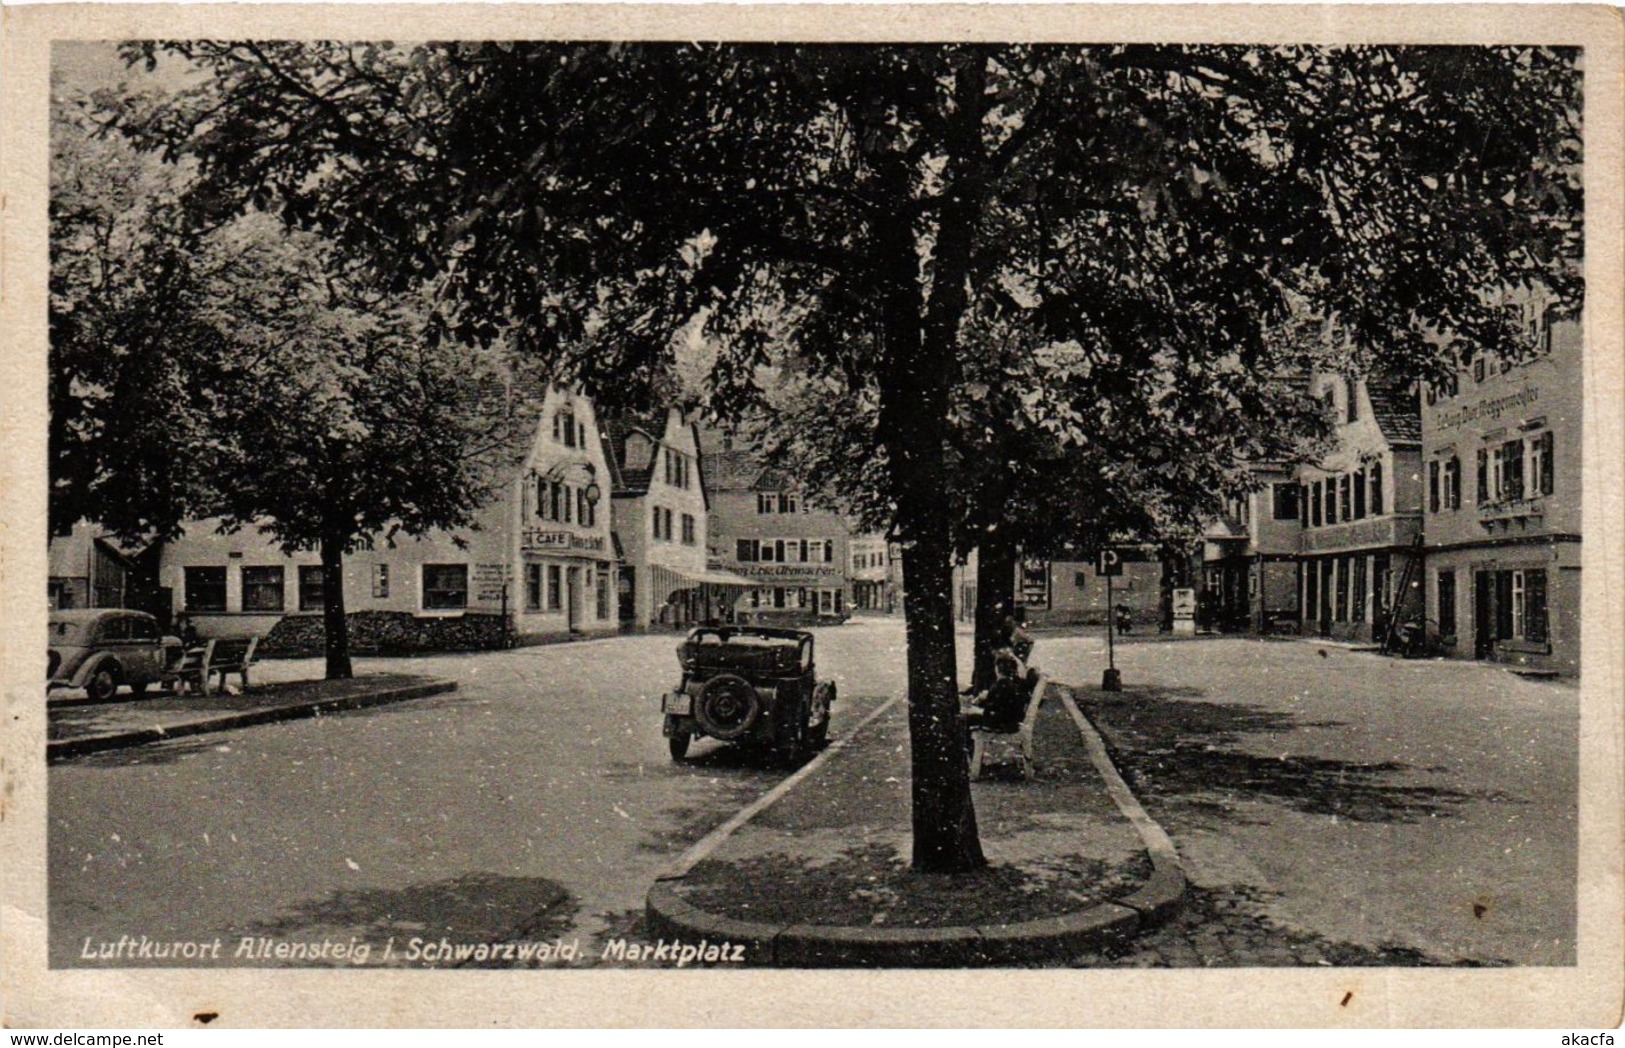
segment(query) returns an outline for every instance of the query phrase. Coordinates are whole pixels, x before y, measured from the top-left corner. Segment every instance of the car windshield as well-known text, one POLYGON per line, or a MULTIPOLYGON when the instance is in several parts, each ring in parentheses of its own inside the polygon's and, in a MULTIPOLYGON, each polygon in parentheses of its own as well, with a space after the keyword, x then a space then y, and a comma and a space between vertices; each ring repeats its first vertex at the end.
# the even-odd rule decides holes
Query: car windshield
MULTIPOLYGON (((726 642, 732 645, 756 647, 781 647, 785 646, 794 647, 796 643, 782 638, 755 636, 747 634, 731 636, 726 642)), ((720 638, 705 637, 701 643, 722 643, 720 638)))
POLYGON ((72 644, 81 641, 85 634, 87 623, 59 620, 52 620, 48 625, 50 644, 72 644))

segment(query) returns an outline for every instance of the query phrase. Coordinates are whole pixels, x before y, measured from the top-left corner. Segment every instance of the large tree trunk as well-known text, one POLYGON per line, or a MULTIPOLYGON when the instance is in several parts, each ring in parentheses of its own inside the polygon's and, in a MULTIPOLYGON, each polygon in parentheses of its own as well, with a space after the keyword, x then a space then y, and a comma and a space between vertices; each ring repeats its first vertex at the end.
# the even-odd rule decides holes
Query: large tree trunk
POLYGON ((889 260, 881 292, 884 302, 884 356, 881 379, 880 432, 888 450, 898 532, 903 548, 912 785, 913 869, 928 872, 961 872, 983 866, 964 748, 965 730, 959 716, 951 586, 951 523, 944 509, 944 494, 950 490, 947 457, 949 393, 958 377, 958 331, 965 312, 972 239, 981 193, 966 169, 981 152, 980 119, 985 71, 984 59, 972 57, 956 77, 957 118, 949 146, 961 160, 949 173, 954 185, 937 213, 930 294, 923 302, 918 274, 920 250, 908 163, 897 155, 879 173, 897 207, 876 218, 876 242, 882 258, 889 260))
POLYGON ((913 868, 930 872, 958 872, 984 865, 968 777, 964 730, 959 711, 951 589, 952 576, 948 530, 944 526, 937 535, 923 535, 905 548, 903 559, 912 776, 913 868))
POLYGON ((996 529, 986 534, 977 551, 977 581, 972 686, 979 691, 986 689, 993 679, 993 653, 1003 640, 1003 623, 1014 611, 1016 548, 1005 536, 1002 529, 996 529))
POLYGON ((326 680, 349 679, 354 675, 349 653, 344 592, 343 557, 345 538, 332 530, 324 533, 320 543, 323 595, 323 613, 326 663, 326 680))

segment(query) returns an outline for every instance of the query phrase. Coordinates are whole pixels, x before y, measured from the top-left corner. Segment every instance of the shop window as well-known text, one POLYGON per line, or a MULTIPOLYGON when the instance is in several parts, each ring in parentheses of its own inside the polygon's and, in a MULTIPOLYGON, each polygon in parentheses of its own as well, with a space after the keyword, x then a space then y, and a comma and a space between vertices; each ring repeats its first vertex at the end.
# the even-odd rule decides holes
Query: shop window
POLYGON ((1495 630, 1497 640, 1542 644, 1547 643, 1549 638, 1547 575, 1544 569, 1500 570, 1494 574, 1495 630))
POLYGON ((1437 575, 1437 621, 1441 638, 1454 637, 1457 632, 1455 575, 1454 571, 1439 571, 1437 575))
POLYGON ((1352 561, 1351 596, 1350 618, 1355 622, 1364 622, 1367 593, 1367 559, 1362 556, 1357 556, 1352 561))
POLYGON ((321 611, 324 606, 323 583, 323 568, 319 565, 314 566, 299 566, 298 571, 298 593, 299 611, 321 611))
POLYGON ((562 571, 560 565, 546 565, 546 610, 553 612, 562 611, 562 571))
POLYGON ((1318 583, 1319 573, 1315 561, 1306 562, 1308 570, 1303 573, 1304 585, 1304 606, 1301 614, 1306 621, 1318 618, 1318 610, 1319 598, 1318 583))
POLYGON ((242 569, 242 607, 244 612, 282 612, 285 606, 284 585, 284 569, 280 566, 246 567, 242 569))
POLYGON ((610 573, 607 567, 601 565, 597 572, 595 592, 595 608, 597 619, 605 620, 610 617, 610 573))
POLYGON ((467 608, 468 594, 468 569, 466 564, 426 564, 422 566, 423 589, 423 609, 428 610, 461 610, 467 608))
POLYGON ((1390 593, 1392 586, 1392 573, 1390 555, 1385 553, 1373 555, 1372 562, 1373 600, 1374 605, 1373 620, 1380 623, 1385 620, 1390 604, 1390 593))
POLYGON ((223 612, 227 610, 226 585, 226 567, 186 567, 184 571, 184 593, 185 609, 189 612, 223 612))
POLYGON ((1350 574, 1350 559, 1345 557, 1336 562, 1335 587, 1335 599, 1333 613, 1334 620, 1338 622, 1346 622, 1348 618, 1348 607, 1350 574))
POLYGON ((389 566, 385 564, 374 564, 372 578, 372 597, 377 598, 388 598, 390 593, 390 585, 389 566))
POLYGON ((543 578, 543 565, 539 563, 527 563, 525 567, 525 611, 530 612, 540 612, 542 608, 543 578))

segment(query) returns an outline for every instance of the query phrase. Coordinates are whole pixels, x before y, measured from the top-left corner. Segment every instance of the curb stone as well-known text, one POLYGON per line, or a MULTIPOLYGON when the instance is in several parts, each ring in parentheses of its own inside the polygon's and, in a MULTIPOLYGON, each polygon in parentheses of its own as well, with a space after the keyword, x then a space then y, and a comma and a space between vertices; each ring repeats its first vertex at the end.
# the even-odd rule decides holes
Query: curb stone
POLYGON ((113 749, 128 748, 179 738, 277 722, 315 717, 321 714, 359 709, 456 691, 458 685, 451 681, 432 681, 421 684, 391 688, 339 697, 184 721, 171 726, 109 732, 47 742, 47 760, 60 760, 113 749))
POLYGON ((695 863, 689 862, 657 879, 646 896, 646 916, 652 934, 745 943, 750 964, 790 967, 966 967, 1067 957, 1119 944, 1173 915, 1181 905, 1188 885, 1177 856, 1166 834, 1146 815, 1113 766, 1098 733, 1077 708, 1071 686, 1059 685, 1062 703, 1076 722, 1093 762, 1144 843, 1152 865, 1152 876, 1129 897, 1068 914, 1003 925, 908 929, 753 922, 729 918, 700 909, 680 897, 677 890, 695 863))

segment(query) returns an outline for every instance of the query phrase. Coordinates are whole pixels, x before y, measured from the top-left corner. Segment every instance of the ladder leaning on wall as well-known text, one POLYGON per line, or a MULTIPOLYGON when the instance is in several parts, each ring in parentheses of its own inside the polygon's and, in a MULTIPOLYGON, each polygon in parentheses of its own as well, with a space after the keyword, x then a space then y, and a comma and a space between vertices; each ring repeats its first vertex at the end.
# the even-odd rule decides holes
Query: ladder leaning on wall
MULTIPOLYGON (((1401 624, 1401 614, 1409 588, 1416 574, 1420 572, 1424 547, 1424 535, 1419 531, 1412 543, 1410 556, 1407 561, 1401 575, 1400 581, 1394 592, 1387 622, 1380 648, 1380 653, 1385 655, 1393 651, 1396 634, 1401 624)), ((1423 628, 1425 632, 1425 611, 1423 628)))

